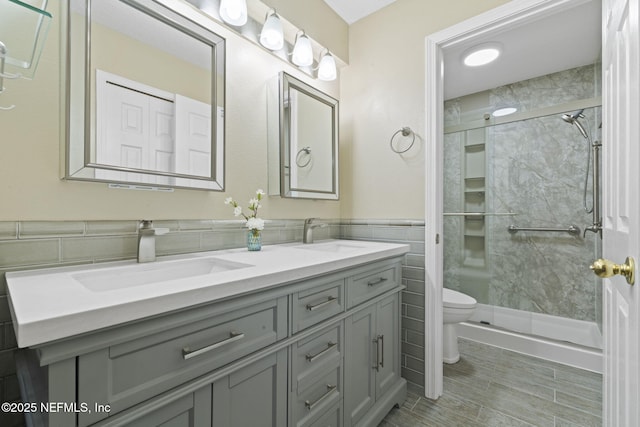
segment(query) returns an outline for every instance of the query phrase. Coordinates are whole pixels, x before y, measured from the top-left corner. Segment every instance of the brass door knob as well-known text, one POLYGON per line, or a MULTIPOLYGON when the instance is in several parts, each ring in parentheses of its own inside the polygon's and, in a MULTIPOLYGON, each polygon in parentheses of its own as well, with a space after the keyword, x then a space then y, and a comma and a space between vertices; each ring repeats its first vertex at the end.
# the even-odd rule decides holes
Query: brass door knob
POLYGON ((599 259, 593 262, 590 268, 596 275, 602 278, 607 278, 618 274, 624 276, 626 279, 628 284, 633 285, 635 281, 635 260, 631 257, 627 257, 624 264, 616 264, 609 260, 605 259, 599 259))

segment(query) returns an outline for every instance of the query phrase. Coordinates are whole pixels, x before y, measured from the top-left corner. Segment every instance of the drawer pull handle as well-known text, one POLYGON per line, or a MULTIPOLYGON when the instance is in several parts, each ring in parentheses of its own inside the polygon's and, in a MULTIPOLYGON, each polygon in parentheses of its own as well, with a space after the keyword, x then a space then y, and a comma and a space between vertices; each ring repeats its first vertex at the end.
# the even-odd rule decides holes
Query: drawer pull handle
POLYGON ((380 368, 384 368, 384 335, 377 335, 373 341, 376 345, 376 361, 373 367, 377 372, 380 368))
POLYGON ((229 337, 220 341, 205 347, 195 350, 191 350, 190 347, 184 347, 182 351, 184 360, 187 360, 213 350, 240 340, 244 338, 246 334, 235 332, 230 332, 229 337))
POLYGON ((306 309, 309 311, 314 311, 319 309, 336 301, 337 301, 337 297, 331 296, 329 296, 326 301, 314 305, 310 304, 306 304, 306 309))
POLYGON ((319 404, 326 399, 336 390, 337 386, 338 385, 333 385, 327 384, 326 386, 328 391, 319 398, 314 402, 312 403, 307 400, 305 401, 305 405, 308 410, 311 411, 319 404))
POLYGON ((384 277, 381 277, 376 280, 371 281, 367 283, 369 287, 370 286, 375 286, 384 282, 388 280, 388 279, 384 277))
POLYGON ((305 357, 308 362, 312 362, 323 355, 328 352, 332 349, 337 346, 337 342, 333 342, 329 341, 326 348, 314 355, 308 354, 305 357))

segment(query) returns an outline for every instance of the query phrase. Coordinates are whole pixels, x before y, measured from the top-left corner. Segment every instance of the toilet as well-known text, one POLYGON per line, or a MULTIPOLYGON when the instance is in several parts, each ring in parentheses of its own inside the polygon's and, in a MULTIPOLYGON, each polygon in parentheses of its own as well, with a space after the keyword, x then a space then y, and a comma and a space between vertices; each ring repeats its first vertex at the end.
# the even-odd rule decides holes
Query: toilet
POLYGON ((465 294, 443 287, 443 362, 450 364, 458 362, 460 358, 458 347, 456 325, 461 322, 468 320, 473 313, 477 303, 475 299, 465 294))

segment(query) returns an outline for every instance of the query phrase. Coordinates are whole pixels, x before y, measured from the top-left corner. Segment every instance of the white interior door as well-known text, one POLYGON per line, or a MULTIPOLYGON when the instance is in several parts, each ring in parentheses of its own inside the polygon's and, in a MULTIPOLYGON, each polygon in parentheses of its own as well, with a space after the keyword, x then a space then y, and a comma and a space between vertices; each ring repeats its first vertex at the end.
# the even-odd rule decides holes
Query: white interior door
POLYGON ((149 129, 149 104, 147 98, 142 94, 116 85, 108 84, 105 91, 107 98, 106 104, 107 108, 105 116, 100 117, 105 120, 106 125, 102 128, 106 137, 98 139, 97 156, 97 163, 141 169, 149 169, 147 151, 148 153, 149 129))
MULTIPOLYGON (((174 171, 174 102, 170 99, 173 95, 101 70, 96 70, 96 91, 98 108, 96 114, 96 163, 111 166, 168 172, 174 171)), ((130 172, 125 173, 107 170, 96 170, 96 177, 101 179, 128 180, 147 183, 171 184, 171 178, 130 172)))
MULTIPOLYGON (((603 194, 604 198, 603 215, 603 257, 620 264, 629 256, 639 259, 640 215, 639 203, 640 117, 639 23, 638 0, 603 0, 603 194)), ((604 388, 604 426, 639 426, 640 422, 638 414, 639 348, 638 306, 640 289, 638 284, 632 286, 620 275, 603 280, 604 388)))
POLYGON ((211 176, 211 140, 211 121, 212 113, 210 104, 199 101, 180 95, 176 95, 175 113, 176 129, 176 142, 175 153, 176 165, 175 169, 177 173, 201 176, 211 176))

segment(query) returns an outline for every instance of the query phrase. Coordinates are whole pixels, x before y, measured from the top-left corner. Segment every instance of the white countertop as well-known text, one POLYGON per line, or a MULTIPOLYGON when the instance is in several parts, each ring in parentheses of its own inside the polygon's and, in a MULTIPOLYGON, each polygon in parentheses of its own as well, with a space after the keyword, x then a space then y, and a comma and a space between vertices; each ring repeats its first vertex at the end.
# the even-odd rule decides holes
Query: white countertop
POLYGON ((28 347, 191 306, 244 294, 390 257, 402 255, 408 252, 409 245, 365 241, 337 240, 324 240, 307 246, 297 243, 264 246, 260 252, 249 252, 245 248, 160 257, 155 263, 137 264, 135 260, 33 270, 6 273, 9 303, 19 348, 28 347), (99 276, 101 272, 113 276, 114 271, 127 270, 131 271, 206 257, 248 265, 242 268, 176 279, 162 279, 158 282, 111 289, 92 290, 77 279, 83 275, 99 276))

